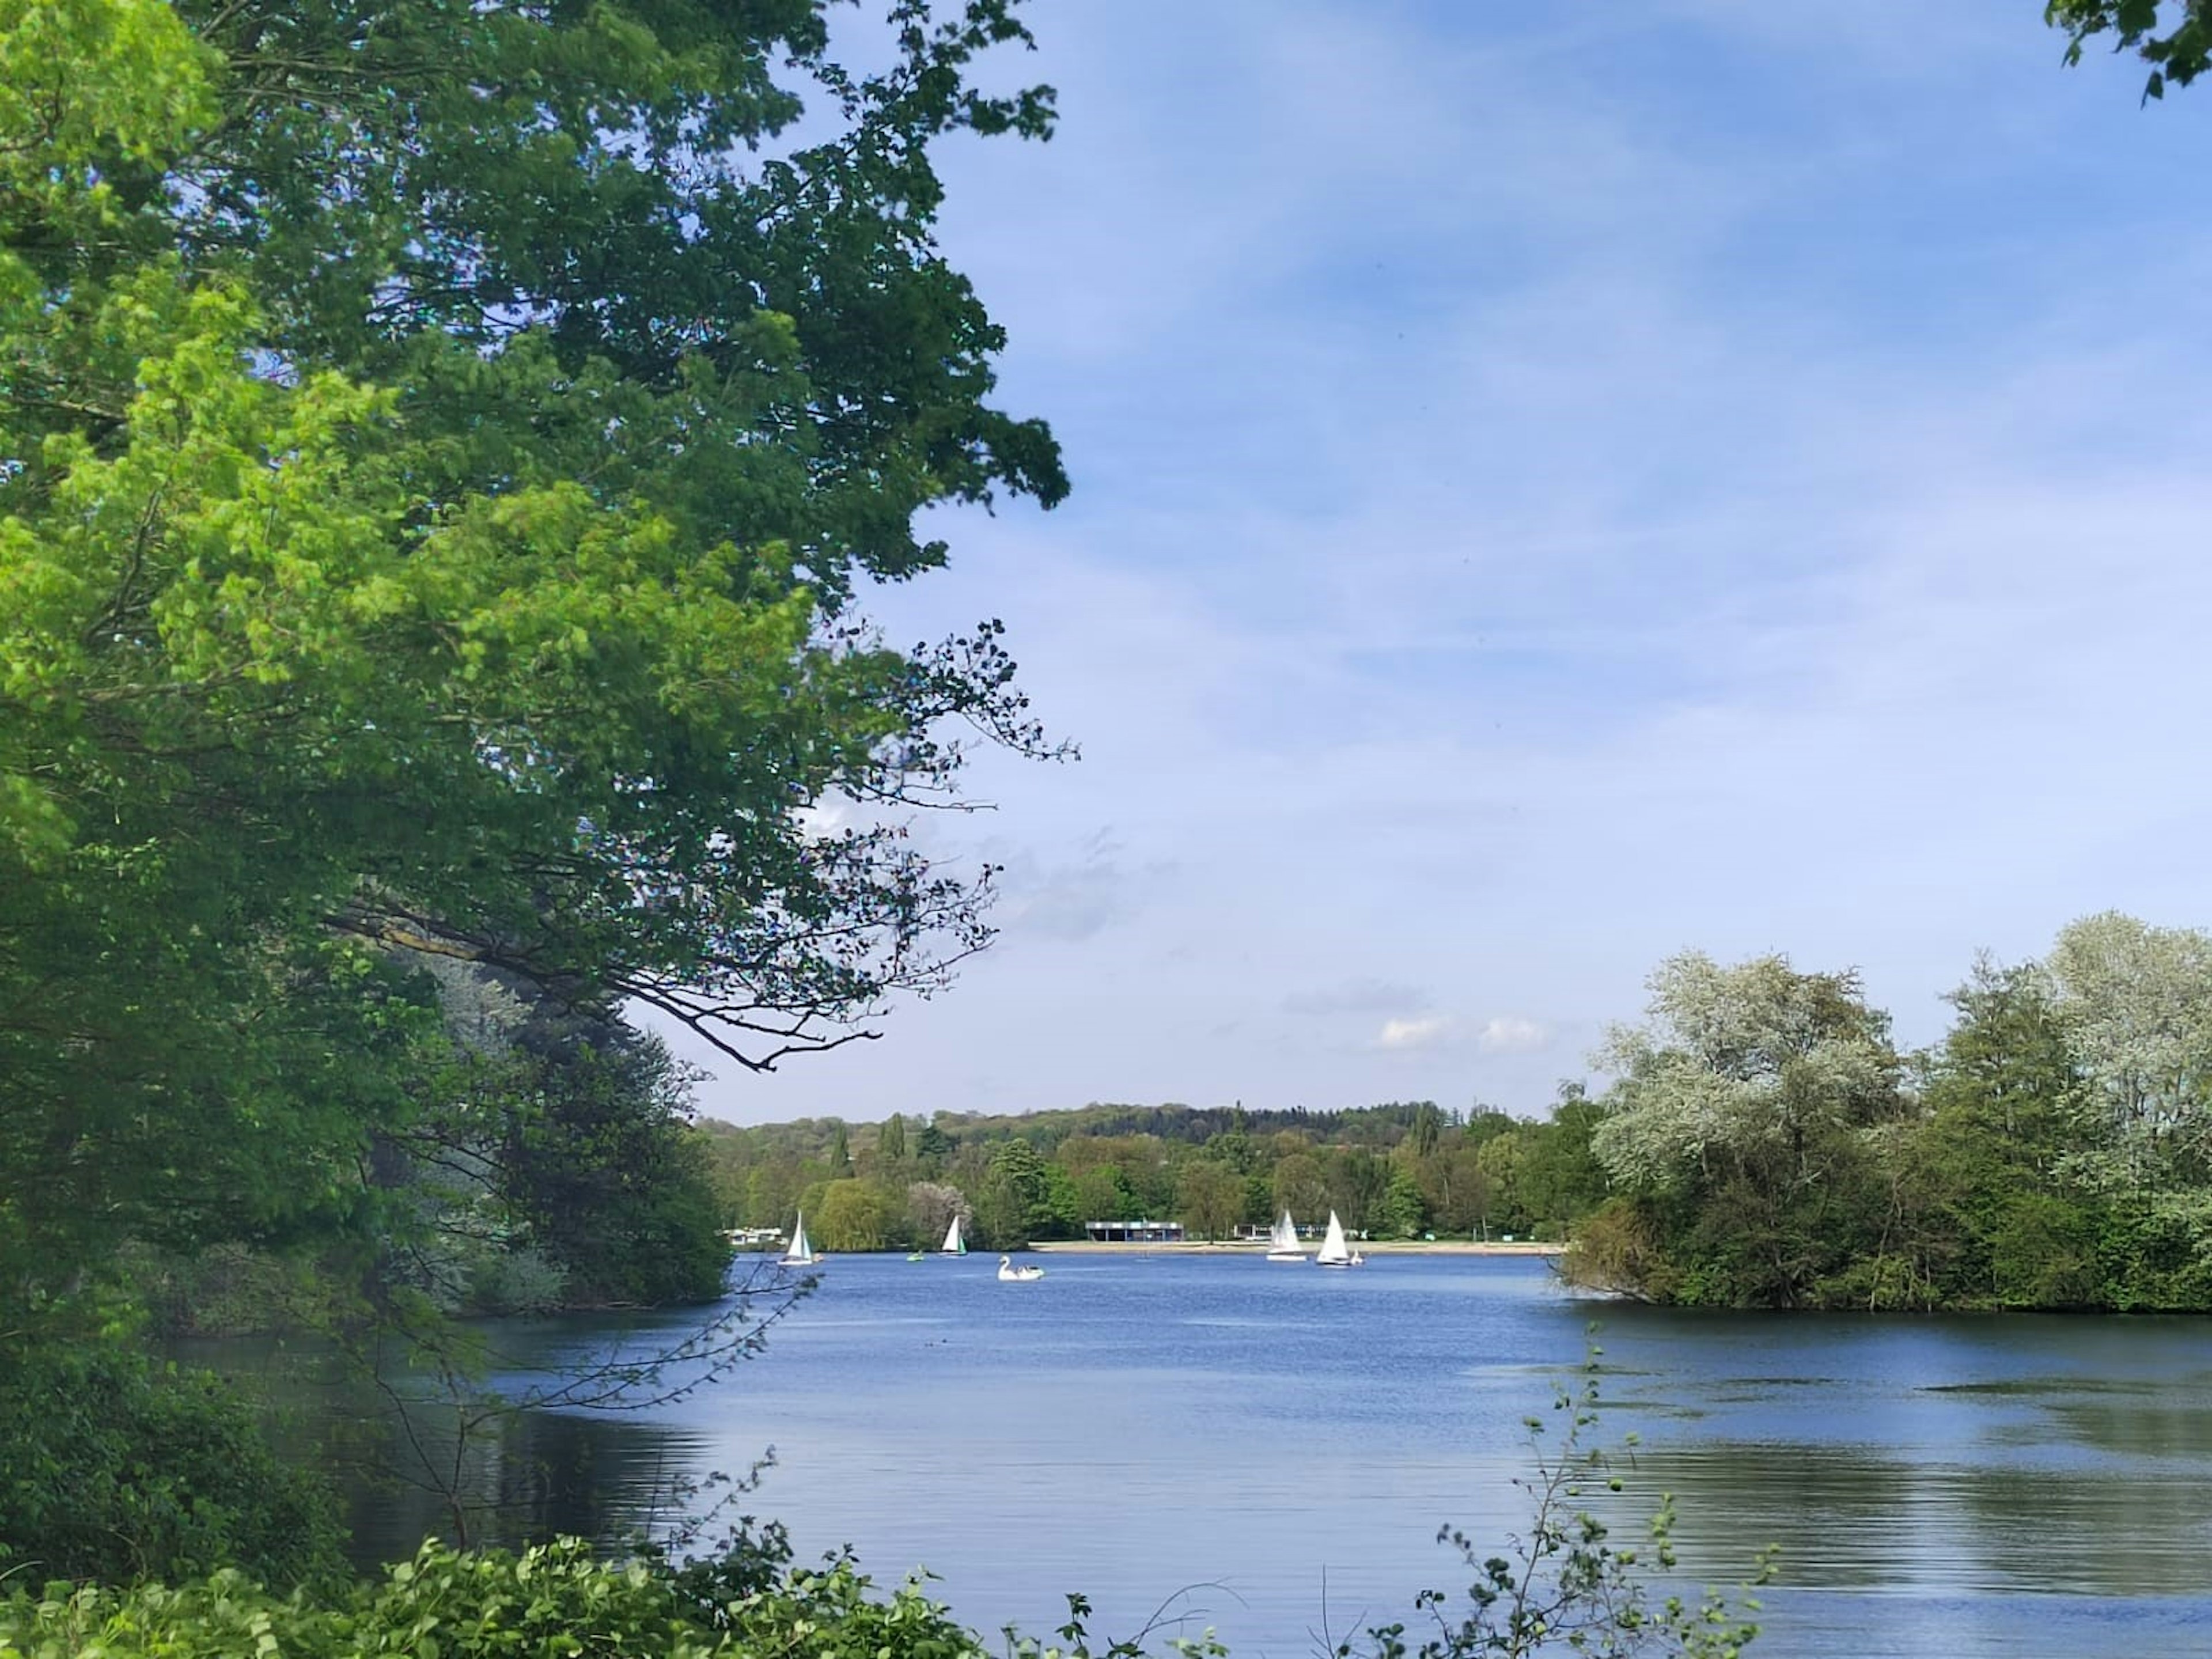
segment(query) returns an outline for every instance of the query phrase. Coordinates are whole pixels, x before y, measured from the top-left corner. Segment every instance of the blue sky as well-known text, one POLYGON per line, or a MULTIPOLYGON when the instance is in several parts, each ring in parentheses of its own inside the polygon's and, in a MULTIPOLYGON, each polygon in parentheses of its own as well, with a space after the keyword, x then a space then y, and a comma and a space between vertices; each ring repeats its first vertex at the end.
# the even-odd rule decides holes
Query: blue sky
POLYGON ((702 1086, 705 1109, 741 1121, 1137 1101, 1333 1107, 1414 1097, 1539 1112, 1670 951, 1786 952, 1802 968, 1858 967, 1907 1042, 1932 1040, 1977 949, 2037 955, 2069 919, 2115 907, 2167 924, 2205 923, 2212 800, 2201 734, 2212 699, 2210 229, 2201 210, 2212 88, 2139 108, 2139 68, 2100 56, 2069 71, 2034 3, 1614 0, 1538 8, 1358 0, 1035 0, 1038 54, 999 69, 1059 87, 1062 125, 1050 144, 966 143, 948 153, 945 245, 1010 331, 1004 401, 1054 423, 1076 483, 1062 510, 947 514, 952 568, 873 602, 896 640, 1003 616, 1039 712, 1085 752, 1072 767, 983 761, 970 783, 996 810, 920 829, 945 858, 1007 866, 1000 941, 945 996, 893 1012, 878 1042, 702 1086))

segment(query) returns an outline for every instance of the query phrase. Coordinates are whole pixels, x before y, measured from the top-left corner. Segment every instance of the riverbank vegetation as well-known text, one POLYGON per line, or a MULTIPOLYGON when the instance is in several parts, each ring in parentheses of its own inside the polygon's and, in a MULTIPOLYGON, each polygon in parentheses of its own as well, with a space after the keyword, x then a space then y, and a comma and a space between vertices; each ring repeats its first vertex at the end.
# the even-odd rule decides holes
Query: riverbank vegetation
POLYGON ((831 1251, 934 1246, 955 1209, 969 1220, 971 1242, 997 1249, 1038 1240, 1083 1238, 1087 1221, 1182 1220, 1191 1237, 1221 1238, 1268 1224, 1283 1208, 1313 1224, 1334 1208, 1352 1230, 1391 1239, 1437 1235, 1555 1239, 1605 1195, 1602 1178, 1589 1152, 1595 1108, 1572 1091, 1540 1121, 1480 1108, 1470 1115, 1419 1101, 1332 1111, 1103 1106, 1000 1117, 949 1113, 855 1126, 824 1119, 744 1128, 704 1121, 713 1181, 736 1225, 777 1228, 803 1206, 813 1242, 831 1251))
POLYGON ((2212 1309, 2212 935, 2106 913, 2069 926, 2041 960, 2008 967, 1984 960, 1952 996, 1955 1023, 1931 1050, 1900 1054, 1891 1043, 1887 1016, 1865 1004, 1856 975, 1797 973, 1777 957, 1724 969, 1696 954, 1675 958, 1655 975, 1648 1021, 1615 1034, 1602 1058, 1617 1074, 1591 1142, 1613 1195, 1579 1224, 1570 1269, 1585 1283, 1656 1300, 1743 1306, 2139 1310, 2212 1309))
POLYGON ((1778 956, 1725 966, 1692 951, 1661 964, 1644 1022, 1615 1030, 1595 1060, 1602 1088, 1567 1084, 1541 1118, 1413 1102, 1338 1111, 1110 1106, 996 1117, 943 1113, 864 1125, 825 1119, 748 1128, 705 1124, 714 1182, 726 1213, 741 1224, 775 1228, 803 1205, 816 1243, 833 1250, 931 1246, 957 1210, 985 1246, 1082 1237, 1086 1221, 1178 1219, 1194 1238, 1262 1227, 1285 1208, 1310 1221, 1334 1209, 1351 1229, 1372 1236, 1570 1239, 1565 1271, 1585 1287, 1656 1301, 1717 1306, 1890 1310, 2212 1310, 2212 935, 2108 914, 2073 923, 2043 959, 2011 966, 1980 961, 1952 997, 1954 1024, 1931 1048, 1904 1052, 1852 971, 1801 971, 1778 956))

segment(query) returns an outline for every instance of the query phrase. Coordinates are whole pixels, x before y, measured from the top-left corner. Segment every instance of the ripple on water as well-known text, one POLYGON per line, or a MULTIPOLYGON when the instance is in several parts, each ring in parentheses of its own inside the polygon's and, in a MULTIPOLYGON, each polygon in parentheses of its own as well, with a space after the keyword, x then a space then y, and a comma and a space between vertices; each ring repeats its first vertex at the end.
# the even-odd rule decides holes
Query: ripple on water
MULTIPOLYGON (((1553 1395, 1582 1381, 1589 1309, 1560 1296, 1540 1262, 1391 1257, 1351 1275, 1271 1273, 1257 1259, 1164 1257, 1073 1263, 1017 1294, 995 1283, 995 1261, 910 1265, 849 1257, 731 1379, 664 1409, 633 1417, 526 1419, 517 1450, 559 1476, 534 1498, 534 1519, 609 1531, 648 1516, 666 1474, 744 1468, 771 1442, 779 1464, 743 1507, 785 1519, 805 1553, 850 1541, 881 1577, 927 1564, 962 1617, 988 1631, 1009 1620, 1046 1632, 1066 1615, 1061 1591, 1083 1590, 1099 1608, 1093 1632, 1127 1634, 1182 1585, 1224 1585, 1198 1598, 1238 1654, 1304 1659, 1315 1632, 1408 1615, 1417 1590, 1464 1583, 1468 1570, 1435 1540, 1444 1522, 1498 1543, 1524 1525, 1529 1415, 1559 1435, 1553 1395)), ((2212 1548, 2212 1326, 2189 1321, 1776 1317, 1626 1308, 1605 1311, 1602 1439, 1640 1434, 1609 1516, 1635 1534, 1662 1489, 1678 1496, 1677 1546, 1692 1585, 1737 1577, 1763 1545, 1781 1545, 1782 1583, 1766 1593, 1765 1650, 1805 1659, 1913 1655, 2212 1656, 2204 1564, 2212 1548)), ((605 1322, 507 1333, 513 1346, 572 1353, 614 1328, 605 1322)), ((666 1319, 627 1328, 640 1352, 680 1326, 666 1319)))

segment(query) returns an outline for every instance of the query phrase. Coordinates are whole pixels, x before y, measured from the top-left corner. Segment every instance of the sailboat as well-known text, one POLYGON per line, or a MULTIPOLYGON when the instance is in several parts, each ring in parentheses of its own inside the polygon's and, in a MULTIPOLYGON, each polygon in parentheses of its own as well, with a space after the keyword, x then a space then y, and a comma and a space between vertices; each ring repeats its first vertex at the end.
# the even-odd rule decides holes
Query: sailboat
POLYGON ((1303 1262, 1306 1260, 1295 1224, 1287 1208, 1272 1228, 1267 1261, 1303 1262))
POLYGON ((1349 1249, 1346 1235, 1336 1213, 1331 1210, 1324 1242, 1314 1259, 1317 1265, 1334 1267, 1349 1267, 1360 1263, 1363 1258, 1356 1255, 1349 1249))
POLYGON ((784 1266, 813 1266, 819 1259, 808 1239, 804 1225, 803 1211, 798 1213, 789 1247, 780 1259, 784 1266))
POLYGON ((1025 1264, 1018 1267, 1012 1264, 1009 1256, 1001 1255, 997 1276, 1002 1282, 1026 1282, 1040 1279, 1045 1275, 1045 1269, 1042 1266, 1025 1264))
POLYGON ((957 1256, 964 1256, 968 1252, 962 1233, 961 1218, 956 1213, 952 1218, 939 1253, 957 1256))

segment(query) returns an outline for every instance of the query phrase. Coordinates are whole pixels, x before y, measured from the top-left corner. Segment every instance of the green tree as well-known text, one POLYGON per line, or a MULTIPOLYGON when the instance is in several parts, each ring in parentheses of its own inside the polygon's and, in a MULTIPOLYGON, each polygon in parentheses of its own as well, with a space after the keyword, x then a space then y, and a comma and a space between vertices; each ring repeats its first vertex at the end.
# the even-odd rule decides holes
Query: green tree
POLYGON ((2078 1092, 2094 1142, 2075 1159, 2084 1176, 2100 1186, 2144 1192, 2181 1185, 2193 1189, 2212 1176, 2212 935, 2193 929, 2154 927, 2116 912, 2079 920, 2062 930, 2045 963, 2051 1011, 2079 1074, 2078 1092))
POLYGON ((1614 1031, 1599 1060, 1617 1076, 1589 1145, 1616 1188, 1649 1205, 1680 1273, 1679 1294, 1701 1301, 1791 1306, 1820 1299, 1820 1282, 1864 1254, 1879 1231, 1884 1202, 1867 1132, 1903 1116, 1899 1060, 1889 1042, 1887 1017, 1865 1005, 1856 974, 1801 974, 1775 956, 1725 969, 1694 951, 1671 958, 1653 974, 1648 1022, 1614 1031))
POLYGON ((816 1212, 811 1237, 821 1249, 835 1252, 876 1251, 884 1248, 901 1210, 900 1196, 872 1180, 848 1178, 831 1181, 826 1187, 816 1212))
POLYGON ((1443 1142, 1435 1156, 1423 1162, 1416 1170, 1433 1224, 1439 1231, 1452 1234, 1470 1233, 1477 1230, 1488 1212, 1489 1177, 1480 1164, 1481 1147, 1462 1135, 1443 1142))
POLYGON ((931 1176, 941 1175, 957 1149, 957 1143, 938 1124, 933 1117, 924 1124, 915 1137, 915 1153, 918 1165, 931 1176))
POLYGON ((1407 1169, 1395 1166, 1391 1169, 1386 1188, 1371 1217, 1371 1225, 1382 1237, 1407 1238, 1419 1235, 1426 1223, 1426 1206, 1418 1182, 1407 1169))
POLYGON ((1475 1147, 1475 1168, 1480 1177, 1478 1227, 1487 1237, 1505 1235, 1525 1237, 1533 1231, 1534 1218, 1527 1200, 1525 1181, 1531 1138, 1528 1126, 1523 1125, 1485 1138, 1475 1147))
POLYGON ((2094 1224, 2083 1220, 2078 1204, 2062 1198, 2059 1166, 2075 1141, 2075 1068, 2051 1000, 2049 980, 2038 966, 2002 967, 1984 957, 1950 999, 1959 1017, 1929 1061, 1922 1095, 1926 1113, 1890 1156, 1892 1220, 1877 1255, 1872 1284, 1894 1285, 1896 1299, 1909 1305, 2085 1305, 2097 1298, 2094 1224))
POLYGON ((931 240, 941 193, 929 150, 946 133, 1046 131, 1049 94, 975 91, 970 61, 1023 33, 1005 0, 974 0, 939 25, 909 18, 881 73, 851 76, 830 61, 819 6, 456 8, 425 0, 53 0, 0 22, 0 1284, 52 1305, 130 1237, 265 1237, 357 1219, 356 1159, 368 1128, 409 1121, 443 1035, 418 963, 431 955, 495 966, 584 1008, 644 1002, 750 1066, 848 1039, 842 1019, 903 988, 929 988, 985 936, 976 887, 927 866, 895 817, 954 783, 960 747, 936 735, 951 720, 1035 750, 994 624, 918 653, 885 649, 852 603, 863 582, 917 575, 946 557, 913 528, 924 507, 1065 489, 1049 434, 991 403, 999 331, 931 240), (805 809, 826 798, 884 803, 882 821, 823 834, 805 809), (772 148, 811 96, 821 105, 806 142, 772 148))
POLYGON ((902 1163, 906 1157, 906 1141, 904 1121, 901 1114, 893 1112, 878 1130, 878 1153, 879 1161, 886 1166, 896 1166, 902 1163))
MULTIPOLYGON (((939 139, 1049 127, 1048 92, 982 93, 970 77, 978 54, 1025 38, 1007 0, 893 6, 879 70, 835 64, 817 0, 527 6, 372 0, 44 0, 0 8, 0 1318, 14 1370, 126 1326, 112 1297, 131 1247, 390 1243, 419 1227, 428 1141, 518 1155, 496 1218, 634 1285, 700 1239, 703 1188, 680 1127, 641 1116, 617 1044, 584 1044, 540 1115, 481 1113, 434 963, 461 962, 597 1022, 641 1003, 751 1068, 851 1040, 887 999, 936 988, 988 935, 985 883, 929 866, 903 820, 956 787, 967 730, 1040 752, 994 622, 910 651, 882 641, 856 596, 944 563, 923 510, 1066 489, 1049 432, 996 406, 997 325, 934 243, 939 139), (561 1211, 585 1187, 599 1223, 561 1211), (812 808, 860 807, 839 829, 812 808)), ((213 1455, 166 1494, 129 1450, 103 1466, 140 1473, 112 1512, 168 1501, 204 1534, 267 1533, 278 1493, 249 1516, 213 1455)), ((820 1171, 791 1159, 755 1170, 774 1220, 820 1171)), ((0 1465, 51 1451, 12 1411, 0 1423, 0 1465)))
POLYGON ((1117 1165, 1106 1164, 1092 1166, 1069 1178, 1079 1221, 1141 1219, 1141 1207, 1117 1165))
POLYGON ((1288 1209, 1293 1215, 1311 1221, 1329 1208, 1329 1190, 1327 1174, 1319 1159, 1310 1152, 1300 1148, 1277 1160, 1272 1182, 1273 1206, 1277 1211, 1288 1209))
POLYGON ((983 1236, 980 1242, 989 1248, 1003 1249, 1023 1246, 1052 1220, 1049 1185, 1042 1158, 1027 1140, 1015 1139, 1000 1143, 990 1155, 988 1170, 977 1200, 975 1214, 983 1236))
POLYGON ((1413 1154, 1418 1158, 1425 1158, 1434 1154, 1437 1147, 1443 1126, 1442 1114, 1433 1102, 1417 1103, 1407 1139, 1413 1154))
POLYGON ((1355 1231, 1369 1231, 1376 1224, 1376 1215, 1390 1180, 1390 1164, 1365 1148, 1355 1146, 1335 1151, 1329 1160, 1328 1206, 1336 1209, 1346 1226, 1355 1231))
POLYGON ((1181 1219, 1190 1234, 1210 1241, 1229 1237, 1242 1216, 1244 1197, 1244 1183, 1231 1166, 1206 1157, 1185 1161, 1177 1173, 1177 1201, 1181 1219))
POLYGON ((1604 1107, 1587 1097, 1580 1085, 1564 1085, 1547 1121, 1529 1127, 1519 1170, 1517 1195, 1528 1215, 1529 1230, 1547 1237, 1562 1238, 1575 1222, 1605 1201, 1610 1182, 1591 1145, 1597 1127, 1604 1120, 1604 1107))

